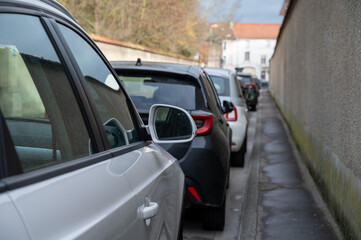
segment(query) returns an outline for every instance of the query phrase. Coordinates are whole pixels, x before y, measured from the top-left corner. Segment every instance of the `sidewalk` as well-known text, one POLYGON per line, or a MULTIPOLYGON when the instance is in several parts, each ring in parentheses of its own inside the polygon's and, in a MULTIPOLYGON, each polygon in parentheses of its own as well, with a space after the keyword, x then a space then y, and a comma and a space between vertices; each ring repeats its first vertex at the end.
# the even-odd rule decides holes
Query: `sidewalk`
POLYGON ((293 146, 288 131, 278 110, 273 100, 268 91, 263 91, 260 98, 259 105, 257 110, 258 114, 255 144, 248 166, 250 170, 245 197, 245 201, 243 205, 243 222, 241 225, 239 239, 278 239, 276 240, 289 239, 295 240, 312 239, 342 239, 338 229, 319 195, 315 186, 308 172, 300 161, 297 152, 293 146))

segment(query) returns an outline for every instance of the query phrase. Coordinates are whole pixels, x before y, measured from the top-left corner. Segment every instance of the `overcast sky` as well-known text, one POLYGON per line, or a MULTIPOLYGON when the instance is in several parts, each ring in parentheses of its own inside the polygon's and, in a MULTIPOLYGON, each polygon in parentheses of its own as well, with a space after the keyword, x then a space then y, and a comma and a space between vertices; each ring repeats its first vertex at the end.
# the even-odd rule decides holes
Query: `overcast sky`
MULTIPOLYGON (((213 16, 208 19, 212 22, 224 20, 224 16, 228 16, 232 8, 238 4, 234 4, 240 1, 238 9, 234 12, 233 17, 233 22, 252 23, 282 23, 284 17, 279 15, 281 8, 283 4, 284 0, 222 0, 212 0, 222 2, 219 7, 219 11, 214 11, 213 16)), ((202 0, 202 5, 204 4, 206 5, 211 1, 207 0, 202 0)))

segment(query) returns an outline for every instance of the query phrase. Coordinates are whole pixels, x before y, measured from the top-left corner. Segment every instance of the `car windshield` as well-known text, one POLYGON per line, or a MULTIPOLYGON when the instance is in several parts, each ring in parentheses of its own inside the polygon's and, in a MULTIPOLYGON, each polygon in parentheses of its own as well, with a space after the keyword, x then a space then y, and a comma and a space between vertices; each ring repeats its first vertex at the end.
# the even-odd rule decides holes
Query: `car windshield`
POLYGON ((229 83, 229 79, 225 77, 222 77, 214 75, 210 75, 210 77, 219 96, 230 96, 230 90, 229 83))
POLYGON ((190 80, 179 79, 174 77, 151 75, 138 76, 123 75, 119 75, 119 78, 124 84, 137 109, 145 111, 150 109, 153 104, 168 104, 177 106, 189 110, 195 110, 196 106, 196 84, 190 80))
POLYGON ((242 78, 242 80, 244 84, 248 84, 252 83, 251 77, 249 76, 243 76, 245 75, 241 76, 242 78))

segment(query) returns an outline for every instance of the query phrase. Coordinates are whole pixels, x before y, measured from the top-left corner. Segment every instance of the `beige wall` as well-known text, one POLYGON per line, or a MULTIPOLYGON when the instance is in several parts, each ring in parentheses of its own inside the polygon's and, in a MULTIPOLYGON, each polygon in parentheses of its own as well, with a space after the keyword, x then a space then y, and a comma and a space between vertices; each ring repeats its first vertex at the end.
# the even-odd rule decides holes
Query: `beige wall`
POLYGON ((270 89, 288 123, 305 160, 333 214, 339 222, 348 239, 361 239, 361 92, 361 0, 333 0, 299 1, 293 0, 275 51, 271 64, 270 89))
POLYGON ((140 58, 144 61, 163 62, 175 63, 191 65, 196 65, 199 63, 196 61, 170 56, 163 54, 155 53, 151 52, 132 48, 98 41, 95 40, 95 42, 106 57, 110 61, 132 61, 136 62, 137 59, 140 58))

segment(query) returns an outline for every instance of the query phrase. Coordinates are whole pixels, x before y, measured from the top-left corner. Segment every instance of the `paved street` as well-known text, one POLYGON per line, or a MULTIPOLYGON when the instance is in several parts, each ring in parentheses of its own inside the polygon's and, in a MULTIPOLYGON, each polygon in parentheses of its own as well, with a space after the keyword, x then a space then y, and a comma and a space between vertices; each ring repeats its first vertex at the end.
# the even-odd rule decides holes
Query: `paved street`
POLYGON ((260 97, 259 105, 256 112, 250 112, 250 122, 248 136, 248 151, 246 157, 246 163, 244 168, 232 168, 230 186, 227 197, 226 225, 224 231, 206 231, 201 229, 200 212, 197 208, 187 209, 184 235, 184 239, 311 239, 341 239, 338 229, 323 202, 307 170, 300 160, 297 152, 292 143, 281 116, 274 103, 268 91, 263 91, 260 97))

